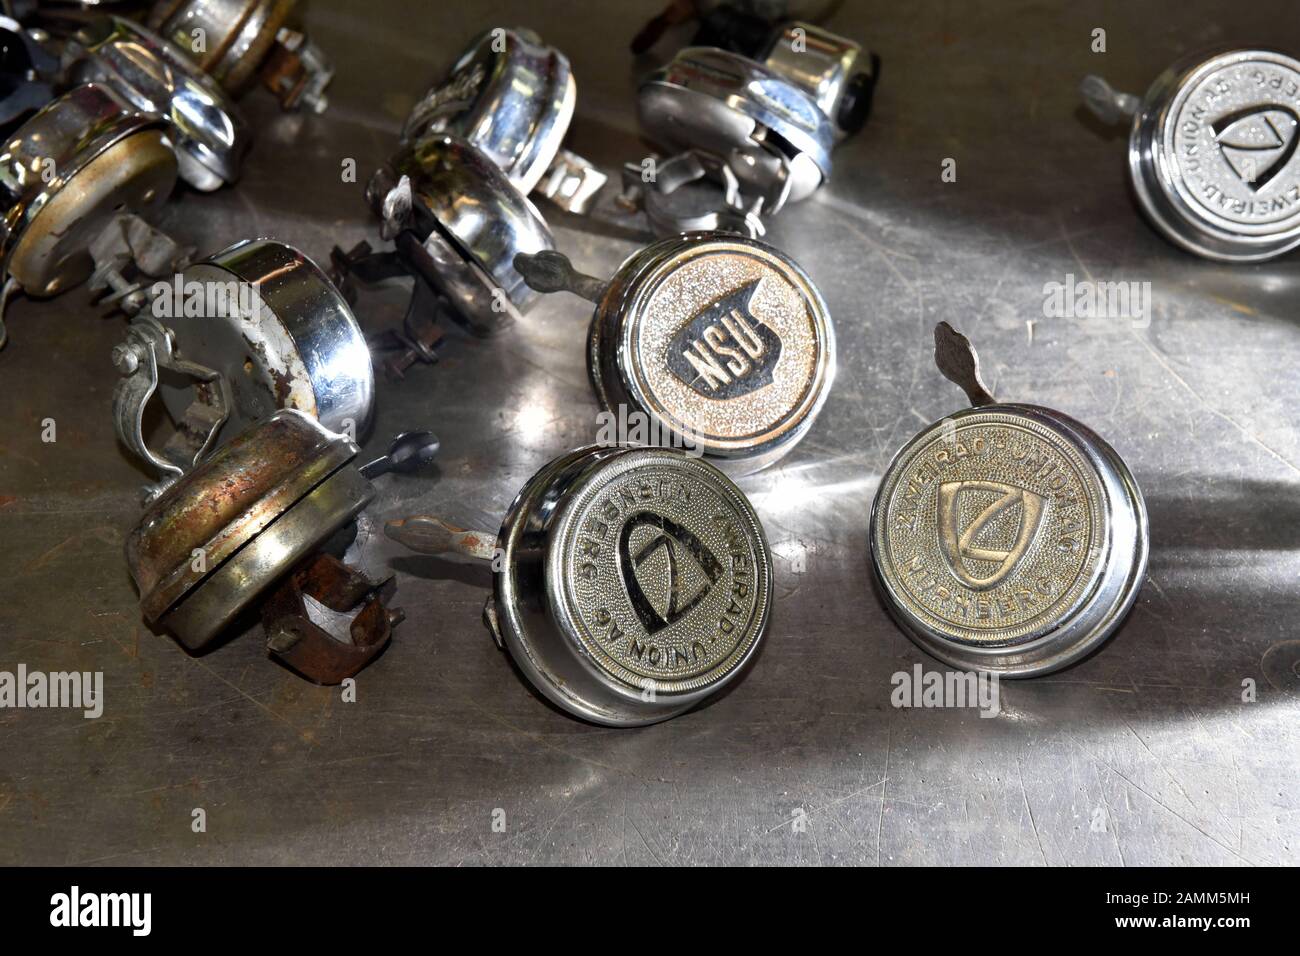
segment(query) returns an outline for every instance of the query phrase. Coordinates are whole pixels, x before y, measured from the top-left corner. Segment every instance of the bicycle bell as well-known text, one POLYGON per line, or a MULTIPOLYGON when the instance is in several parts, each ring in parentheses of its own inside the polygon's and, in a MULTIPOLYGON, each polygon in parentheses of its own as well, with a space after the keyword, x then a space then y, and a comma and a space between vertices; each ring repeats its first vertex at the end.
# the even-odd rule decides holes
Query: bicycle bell
POLYGON ((513 266, 515 254, 552 249, 554 244, 549 228, 533 205, 483 152, 462 140, 446 134, 432 134, 406 147, 374 174, 367 187, 367 199, 382 221, 381 234, 395 243, 392 251, 374 253, 364 241, 347 254, 336 247, 333 256, 337 282, 351 295, 351 277, 368 284, 399 276, 411 276, 415 281, 403 331, 398 337, 403 354, 387 363, 391 373, 399 375, 416 360, 436 361, 435 347, 443 340, 438 320, 444 313, 480 337, 492 335, 522 316, 537 298, 513 266))
POLYGON ((527 194, 537 189, 562 208, 575 213, 585 213, 607 178, 588 162, 560 147, 573 117, 577 89, 567 57, 530 31, 496 28, 479 36, 453 65, 446 76, 420 99, 405 121, 401 137, 403 144, 413 144, 431 134, 448 133, 471 143, 498 165, 521 193, 527 194))
POLYGON ((759 649, 770 619, 772 564, 764 532, 751 504, 727 477, 707 463, 675 449, 584 448, 559 457, 540 470, 517 495, 494 542, 491 534, 464 531, 428 515, 388 522, 385 533, 413 550, 433 554, 457 553, 494 561, 494 590, 483 615, 494 637, 540 694, 572 716, 609 726, 638 726, 679 715, 734 681, 759 649))
POLYGON ((363 471, 353 464, 358 447, 298 410, 285 409, 253 425, 175 483, 148 507, 126 542, 127 565, 141 595, 141 609, 148 624, 170 634, 191 654, 205 650, 249 608, 260 608, 270 655, 317 683, 334 684, 357 673, 383 649, 402 614, 384 607, 393 590, 392 577, 376 581, 345 564, 325 546, 348 527, 376 493, 363 471))
POLYGON ((1082 86, 1087 105, 1105 122, 1116 123, 1133 116, 1128 151, 1129 177, 1141 208, 1159 232, 1176 245, 1205 258, 1231 262, 1263 261, 1300 246, 1300 156, 1296 156, 1300 119, 1300 60, 1265 49, 1242 49, 1185 58, 1159 75, 1143 99, 1116 92, 1100 77, 1088 76, 1082 86))
POLYGON ((166 121, 168 142, 175 149, 181 178, 197 189, 209 191, 237 180, 250 135, 242 116, 216 83, 199 69, 175 46, 123 17, 105 16, 90 22, 64 47, 67 79, 76 83, 96 82, 111 86, 136 109, 146 114, 157 114, 166 121))
POLYGON ((0 251, 6 276, 33 297, 51 296, 88 278, 95 268, 89 245, 124 209, 148 215, 170 194, 177 177, 177 160, 166 139, 163 118, 131 109, 117 92, 104 84, 90 83, 71 88, 31 117, 9 139, 0 158, 0 182, 6 213, 0 229, 0 251))
MULTIPOLYGON (((678 52, 672 61, 643 80, 638 91, 638 118, 648 138, 675 152, 701 154, 696 180, 721 166, 738 182, 743 201, 737 204, 729 198, 713 205, 728 212, 737 207, 755 216, 776 214, 787 203, 808 198, 832 173, 831 151, 837 140, 859 128, 865 117, 874 74, 870 55, 863 54, 858 44, 808 23, 791 23, 776 33, 762 61, 713 47, 689 47, 678 52)), ((634 163, 625 171, 625 199, 650 205, 666 202, 660 195, 685 185, 672 177, 665 185, 645 177, 634 163)), ((651 216, 652 223, 671 215, 662 210, 651 216)))
POLYGON ((597 397, 606 410, 640 413, 675 444, 708 456, 732 473, 748 473, 767 466, 787 453, 812 426, 832 386, 836 367, 834 330, 829 311, 812 281, 787 255, 757 240, 721 233, 696 233, 657 241, 629 257, 608 283, 576 273, 559 253, 519 257, 518 268, 538 291, 570 291, 596 304, 588 336, 588 368, 597 397))
POLYGON ((298 0, 158 0, 150 11, 146 25, 188 53, 200 67, 233 95, 241 95, 258 76, 286 110, 303 105, 320 114, 329 104, 324 92, 335 73, 332 64, 301 28, 298 0))
POLYGON ((995 402, 980 380, 977 357, 968 340, 942 322, 935 331, 935 359, 941 373, 965 390, 973 406, 931 424, 904 446, 885 471, 872 510, 869 535, 875 579, 887 608, 912 640, 929 653, 955 667, 1023 678, 1053 672, 1083 658, 1111 636, 1130 610, 1145 575, 1148 552, 1148 523, 1143 497, 1127 466, 1115 451, 1090 429, 1058 411, 1034 405, 995 402))
POLYGON ((114 393, 114 423, 122 443, 161 474, 161 481, 148 492, 155 495, 230 437, 280 408, 296 409, 319 421, 325 429, 363 435, 373 414, 374 386, 371 357, 361 330, 345 300, 311 259, 289 245, 270 239, 244 240, 152 287, 147 308, 133 318, 125 342, 114 350, 113 359, 122 375, 114 393), (156 394, 176 427, 166 445, 155 452, 144 435, 146 407, 156 394))

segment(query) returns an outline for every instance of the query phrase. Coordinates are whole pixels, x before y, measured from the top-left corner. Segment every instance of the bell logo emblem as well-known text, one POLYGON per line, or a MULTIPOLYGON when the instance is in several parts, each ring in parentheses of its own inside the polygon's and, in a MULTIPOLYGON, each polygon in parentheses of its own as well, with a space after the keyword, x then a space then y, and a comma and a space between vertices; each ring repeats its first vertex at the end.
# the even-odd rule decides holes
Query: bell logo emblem
POLYGON ((1299 121, 1295 112, 1283 106, 1271 105, 1231 113, 1215 122, 1212 127, 1216 142, 1226 162, 1236 175, 1255 192, 1260 191, 1283 170, 1296 150, 1299 121))
POLYGON ((652 634, 680 620, 704 599, 723 572, 722 564, 693 533, 670 519, 652 512, 641 512, 631 516, 625 523, 619 537, 618 559, 621 576, 632 606, 648 634, 652 634))
POLYGON ((998 482, 969 480, 945 482, 939 485, 937 503, 937 521, 939 544, 952 573, 962 584, 974 590, 988 590, 1006 578, 1025 555, 1041 522, 1046 502, 1041 495, 998 482), (962 528, 960 519, 972 511, 977 512, 962 528))

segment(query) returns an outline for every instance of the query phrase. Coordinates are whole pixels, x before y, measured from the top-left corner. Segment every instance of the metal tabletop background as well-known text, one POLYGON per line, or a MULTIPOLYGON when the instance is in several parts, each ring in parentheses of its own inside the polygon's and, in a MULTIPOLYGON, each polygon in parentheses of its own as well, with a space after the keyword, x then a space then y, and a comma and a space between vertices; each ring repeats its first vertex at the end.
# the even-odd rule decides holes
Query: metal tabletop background
MULTIPOLYGON (((143 625, 121 551, 145 476, 114 443, 110 353, 125 325, 90 308, 84 287, 47 302, 17 301, 8 313, 11 341, 0 357, 0 669, 103 671, 106 709, 98 721, 69 710, 0 710, 0 863, 749 863, 1296 864, 1298 845, 1300 493, 1298 257, 1258 266, 1222 266, 1180 253, 1146 225, 1127 194, 1124 133, 1104 131, 1079 111, 1078 79, 1093 71, 1136 93, 1182 53, 1224 42, 1300 50, 1300 28, 1288 3, 1078 3, 850 1, 827 25, 879 52, 885 64, 870 125, 836 152, 833 182, 771 223, 768 238, 809 270, 832 308, 841 350, 838 382, 815 429, 779 467, 745 480, 776 554, 777 594, 768 643, 749 674, 720 700, 667 723, 641 730, 598 729, 560 715, 528 690, 479 622, 489 570, 405 553, 375 530, 383 519, 422 510, 492 530, 522 482, 556 453, 594 440, 597 412, 582 358, 589 307, 572 296, 552 296, 502 338, 480 342, 455 333, 440 364, 379 385, 377 423, 365 446, 377 454, 397 430, 429 426, 444 442, 436 470, 384 477, 360 545, 369 566, 396 568, 405 620, 388 651, 360 676, 354 704, 269 662, 257 628, 196 659, 143 625), (891 707, 892 673, 939 668, 893 625, 870 586, 866 527, 872 497, 891 454, 920 427, 964 404, 933 367, 931 327, 944 318, 972 336, 996 395, 1057 407, 1094 427, 1124 455, 1147 496, 1152 540, 1149 573, 1128 624, 1091 660, 1052 677, 1002 684, 999 715, 891 707), (1074 278, 1151 282, 1154 315, 1141 322, 1045 318, 1043 286, 1074 278), (1090 52, 1093 28, 1106 29, 1108 53, 1090 52), (944 158, 957 160, 957 182, 940 181, 944 158), (44 419, 55 419, 57 441, 41 442, 44 419), (207 832, 190 828, 197 807, 206 810, 207 832)), ((285 115, 259 90, 242 101, 259 134, 241 184, 212 195, 182 194, 162 225, 208 253, 248 236, 277 236, 324 262, 332 245, 379 238, 361 196, 366 177, 392 146, 404 112, 476 32, 494 26, 530 25, 571 57, 580 95, 570 146, 610 172, 649 151, 636 135, 633 88, 651 61, 634 62, 626 44, 658 4, 317 2, 308 25, 339 68, 325 116, 285 115), (343 159, 357 160, 358 183, 342 182, 343 159)), ((609 194, 595 223, 541 206, 578 268, 605 276, 643 239, 612 220, 609 194)), ((404 292, 364 296, 356 311, 370 329, 400 322, 404 292)))

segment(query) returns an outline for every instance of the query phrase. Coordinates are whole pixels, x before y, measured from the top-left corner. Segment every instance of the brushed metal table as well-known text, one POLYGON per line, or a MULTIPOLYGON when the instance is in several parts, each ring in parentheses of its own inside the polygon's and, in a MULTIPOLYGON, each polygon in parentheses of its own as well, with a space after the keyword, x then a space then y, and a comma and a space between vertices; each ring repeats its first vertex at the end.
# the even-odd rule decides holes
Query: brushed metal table
MULTIPOLYGON (((0 863, 1254 864, 1300 863, 1300 628, 1300 430, 1300 258, 1234 267, 1198 260, 1168 245, 1140 218, 1126 190, 1123 134, 1102 129, 1079 109, 1078 80, 1090 71, 1137 92, 1182 52, 1223 42, 1300 49, 1300 29, 1287 4, 1189 1, 1159 11, 1137 4, 934 2, 846 5, 827 25, 876 49, 885 63, 870 125, 836 152, 833 183, 773 221, 768 236, 817 280, 838 324, 840 375, 822 417, 801 446, 773 470, 743 480, 775 549, 777 593, 770 641, 746 679, 708 706, 662 725, 631 731, 587 727, 552 710, 526 688, 479 622, 488 569, 410 555, 377 532, 382 519, 422 511, 493 528, 522 482, 556 453, 593 440, 598 421, 582 355, 589 307, 571 296, 550 296, 520 325, 494 341, 454 334, 440 363, 379 384, 378 419, 364 450, 378 453, 397 430, 431 427, 444 442, 435 470, 386 477, 359 546, 368 566, 396 568, 405 620, 387 653, 359 677, 355 703, 270 664, 255 632, 196 659, 143 626, 121 553, 145 477, 116 446, 109 411, 122 320, 100 318, 81 288, 49 302, 16 301, 0 370, 0 669, 103 671, 106 709, 98 720, 67 710, 0 710, 0 863), (1147 495, 1152 539, 1150 570, 1129 623, 1092 659, 1048 678, 1001 684, 1001 713, 891 707, 892 674, 939 667, 896 629, 870 587, 866 526, 871 499, 890 455, 921 426, 964 404, 931 363, 931 327, 944 318, 976 341, 995 395, 1057 407, 1098 429, 1125 457, 1147 495), (1150 322, 1045 316, 1045 285, 1070 281, 1151 283, 1150 322), (1106 29, 1108 53, 1090 51, 1095 27, 1106 29), (940 178, 946 158, 956 159, 956 182, 940 178)), ((243 101, 257 135, 242 184, 210 195, 187 194, 169 208, 164 227, 208 253, 244 237, 277 236, 324 262, 332 245, 379 239, 361 192, 415 98, 478 29, 526 23, 569 54, 580 92, 570 146, 609 172, 646 153, 632 113, 637 64, 625 44, 659 4, 518 3, 452 6, 317 1, 308 22, 339 68, 325 116, 282 115, 271 97, 254 92, 243 101), (350 157, 359 182, 340 175, 350 157)), ((645 238, 613 216, 608 195, 592 222, 542 207, 577 267, 604 276, 645 238)), ((361 300, 357 315, 371 329, 400 323, 405 292, 397 287, 361 300)))

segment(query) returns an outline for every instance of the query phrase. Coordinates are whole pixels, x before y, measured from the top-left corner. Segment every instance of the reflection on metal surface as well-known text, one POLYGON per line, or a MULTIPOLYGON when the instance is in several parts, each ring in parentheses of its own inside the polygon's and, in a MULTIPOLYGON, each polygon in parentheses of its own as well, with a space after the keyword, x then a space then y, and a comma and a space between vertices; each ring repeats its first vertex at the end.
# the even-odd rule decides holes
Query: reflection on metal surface
POLYGON ((242 159, 248 148, 250 134, 240 113, 212 79, 205 75, 173 45, 122 17, 104 17, 89 24, 71 41, 65 51, 69 79, 77 83, 94 82, 109 84, 139 111, 159 116, 166 120, 169 142, 176 149, 181 178, 197 189, 209 191, 238 180, 242 159))
POLYGON ((495 28, 479 36, 449 69, 448 75, 426 92, 409 114, 402 129, 402 144, 411 146, 428 137, 446 134, 465 140, 495 163, 522 194, 537 190, 567 211, 579 214, 586 212, 607 178, 583 158, 560 148, 575 112, 576 85, 567 57, 530 31, 495 28))

